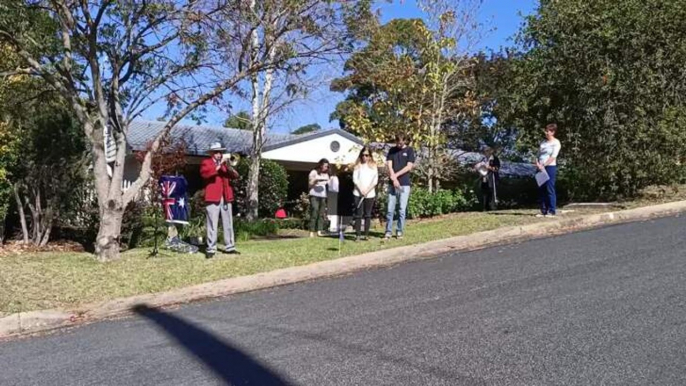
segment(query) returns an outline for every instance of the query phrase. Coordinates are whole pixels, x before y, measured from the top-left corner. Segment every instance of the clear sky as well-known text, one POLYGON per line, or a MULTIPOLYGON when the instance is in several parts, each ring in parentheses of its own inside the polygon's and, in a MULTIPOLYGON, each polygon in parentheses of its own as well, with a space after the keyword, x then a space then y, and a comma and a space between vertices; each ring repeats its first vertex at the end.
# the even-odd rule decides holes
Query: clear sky
MULTIPOLYGON (((538 5, 538 0, 484 0, 480 11, 479 19, 483 26, 485 33, 480 42, 477 50, 497 50, 501 47, 512 45, 512 38, 519 28, 523 20, 523 15, 531 14, 538 5)), ((307 101, 299 102, 283 113, 273 121, 273 132, 290 132, 301 126, 317 122, 323 128, 339 127, 337 122, 329 122, 329 116, 335 108, 336 104, 344 98, 343 94, 330 92, 327 86, 323 86, 319 89, 313 91, 307 101)), ((411 18, 422 17, 422 13, 416 8, 414 0, 394 1, 389 4, 382 0, 378 6, 381 10, 382 20, 386 22, 395 18, 411 18)), ((221 125, 226 118, 224 114, 210 113, 207 119, 207 124, 214 125, 221 125)), ((338 68, 332 68, 327 71, 327 76, 340 76, 343 72, 338 68)), ((153 120, 159 115, 159 110, 155 109, 149 115, 145 113, 145 118, 153 120)), ((338 67, 342 68, 342 62, 338 67)))

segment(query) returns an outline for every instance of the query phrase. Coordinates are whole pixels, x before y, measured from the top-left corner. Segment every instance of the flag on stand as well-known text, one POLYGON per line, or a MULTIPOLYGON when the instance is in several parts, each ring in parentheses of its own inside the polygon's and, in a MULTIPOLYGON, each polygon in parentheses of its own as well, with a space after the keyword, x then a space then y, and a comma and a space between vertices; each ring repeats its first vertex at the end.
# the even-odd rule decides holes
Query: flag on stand
POLYGON ((184 224, 188 224, 189 214, 189 209, 187 195, 187 184, 186 179, 182 176, 162 176, 159 181, 161 197, 161 201, 166 222, 171 223, 184 224))

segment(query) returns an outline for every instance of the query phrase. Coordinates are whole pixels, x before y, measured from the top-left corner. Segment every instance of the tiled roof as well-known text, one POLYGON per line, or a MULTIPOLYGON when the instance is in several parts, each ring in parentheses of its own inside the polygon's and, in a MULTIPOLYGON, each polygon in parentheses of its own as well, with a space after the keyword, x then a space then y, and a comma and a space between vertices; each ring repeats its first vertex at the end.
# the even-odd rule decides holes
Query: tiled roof
MULTIPOLYGON (((220 142, 226 147, 228 152, 247 153, 252 143, 252 132, 250 131, 202 125, 177 124, 171 131, 171 137, 173 142, 184 140, 188 155, 205 155, 212 142, 220 142)), ((128 136, 128 144, 133 151, 145 151, 148 145, 164 128, 165 122, 136 120, 129 125, 128 136)), ((265 142, 265 146, 275 145, 299 137, 294 135, 267 133, 265 142)))
MULTIPOLYGON (((532 176, 536 173, 536 168, 533 164, 504 161, 501 161, 500 175, 503 177, 527 177, 532 176)), ((470 167, 478 163, 483 159, 483 154, 476 152, 470 152, 457 149, 449 150, 450 155, 455 158, 460 165, 470 167)), ((370 146, 375 149, 380 150, 386 153, 395 144, 389 143, 372 143, 370 146)), ((417 151, 417 159, 421 158, 422 151, 421 149, 417 151)))

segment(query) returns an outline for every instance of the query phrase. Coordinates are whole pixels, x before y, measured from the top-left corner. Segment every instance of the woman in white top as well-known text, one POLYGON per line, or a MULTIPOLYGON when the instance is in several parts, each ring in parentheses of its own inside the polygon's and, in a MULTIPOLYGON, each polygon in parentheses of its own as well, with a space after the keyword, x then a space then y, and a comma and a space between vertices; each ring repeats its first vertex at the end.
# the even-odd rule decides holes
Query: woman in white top
POLYGON ((365 221, 365 232, 363 240, 367 240, 368 238, 373 208, 376 195, 375 191, 378 183, 378 173, 377 166, 372 157, 372 154, 369 148, 365 146, 361 151, 356 162, 353 174, 354 191, 355 201, 355 210, 354 214, 355 220, 356 240, 360 240, 361 232, 361 220, 364 215, 365 221))
POLYGON ((310 237, 314 237, 315 230, 319 236, 322 236, 326 208, 327 192, 327 185, 330 179, 329 170, 329 161, 326 159, 321 159, 318 163, 317 167, 310 172, 309 177, 310 219, 309 227, 310 231, 310 237))
POLYGON ((546 140, 540 144, 539 153, 536 162, 536 166, 539 171, 546 171, 549 177, 548 181, 539 187, 539 194, 541 206, 541 212, 538 216, 554 217, 556 214, 556 193, 555 186, 557 171, 557 160, 561 147, 561 143, 555 136, 557 128, 557 124, 551 123, 545 127, 546 140))

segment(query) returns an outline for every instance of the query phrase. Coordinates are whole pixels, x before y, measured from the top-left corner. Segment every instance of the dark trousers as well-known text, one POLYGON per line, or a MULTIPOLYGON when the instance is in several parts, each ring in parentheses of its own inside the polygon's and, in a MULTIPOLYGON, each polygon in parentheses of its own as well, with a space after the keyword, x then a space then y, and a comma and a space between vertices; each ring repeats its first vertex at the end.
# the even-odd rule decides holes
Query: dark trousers
POLYGON ((372 214, 375 198, 363 198, 355 195, 355 210, 354 214, 356 235, 360 237, 361 231, 361 220, 364 216, 365 222, 365 235, 367 236, 369 233, 372 214), (364 201, 361 203, 359 202, 364 201))
POLYGON ((326 202, 326 198, 320 197, 310 196, 310 222, 309 229, 311 232, 320 231, 323 229, 325 220, 326 202))
POLYGON ((545 183, 539 187, 539 197, 541 208, 541 213, 545 215, 545 214, 549 214, 556 215, 556 191, 555 187, 557 170, 557 166, 546 166, 545 169, 550 179, 545 183))
POLYGON ((496 201, 496 197, 494 193, 494 188, 487 182, 482 182, 481 187, 482 196, 483 204, 483 211, 493 211, 497 209, 496 201))

